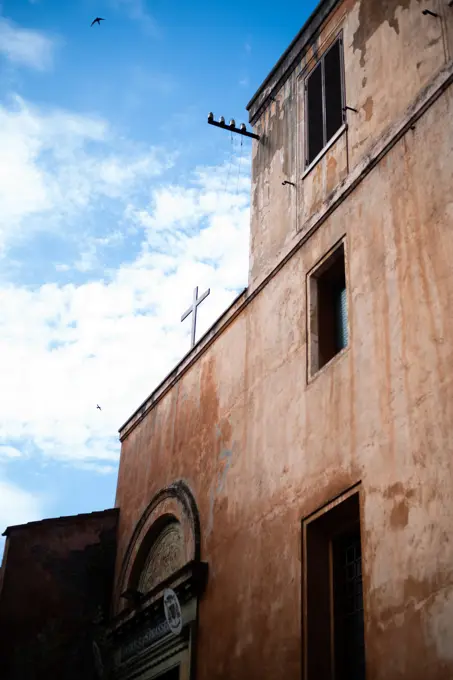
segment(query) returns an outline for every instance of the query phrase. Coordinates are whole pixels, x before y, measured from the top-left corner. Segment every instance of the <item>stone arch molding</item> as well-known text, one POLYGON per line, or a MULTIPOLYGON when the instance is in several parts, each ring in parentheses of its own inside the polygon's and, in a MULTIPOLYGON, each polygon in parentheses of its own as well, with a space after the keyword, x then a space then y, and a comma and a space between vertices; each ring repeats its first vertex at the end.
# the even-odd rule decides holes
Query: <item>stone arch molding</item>
POLYGON ((157 493, 147 507, 137 524, 126 551, 119 578, 117 596, 129 588, 137 589, 146 594, 166 578, 189 562, 200 560, 200 524, 198 511, 195 500, 190 490, 184 482, 177 481, 157 493))

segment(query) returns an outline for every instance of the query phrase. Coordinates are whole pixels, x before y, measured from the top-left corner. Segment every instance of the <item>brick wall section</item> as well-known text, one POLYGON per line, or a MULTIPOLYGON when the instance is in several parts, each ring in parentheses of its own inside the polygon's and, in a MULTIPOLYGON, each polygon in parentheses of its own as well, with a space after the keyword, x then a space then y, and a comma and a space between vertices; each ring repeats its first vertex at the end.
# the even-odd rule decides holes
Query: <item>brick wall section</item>
POLYGON ((93 621, 98 614, 108 615, 116 550, 117 510, 106 511, 42 521, 7 529, 7 538, 3 568, 3 586, 0 593, 0 677, 4 680, 36 680, 53 677, 63 680, 81 679, 88 680, 96 677, 92 647, 93 633, 93 621))

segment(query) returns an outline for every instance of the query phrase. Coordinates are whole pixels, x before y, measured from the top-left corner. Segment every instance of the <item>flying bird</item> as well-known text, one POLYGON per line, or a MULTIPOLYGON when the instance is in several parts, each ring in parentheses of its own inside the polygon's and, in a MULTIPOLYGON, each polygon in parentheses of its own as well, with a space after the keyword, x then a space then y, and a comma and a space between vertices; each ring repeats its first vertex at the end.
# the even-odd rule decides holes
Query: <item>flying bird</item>
POLYGON ((102 410, 100 406, 98 404, 96 408, 100 410, 102 410))
POLYGON ((105 20, 105 19, 100 17, 96 17, 91 24, 91 28, 96 22, 99 26, 101 21, 105 20))

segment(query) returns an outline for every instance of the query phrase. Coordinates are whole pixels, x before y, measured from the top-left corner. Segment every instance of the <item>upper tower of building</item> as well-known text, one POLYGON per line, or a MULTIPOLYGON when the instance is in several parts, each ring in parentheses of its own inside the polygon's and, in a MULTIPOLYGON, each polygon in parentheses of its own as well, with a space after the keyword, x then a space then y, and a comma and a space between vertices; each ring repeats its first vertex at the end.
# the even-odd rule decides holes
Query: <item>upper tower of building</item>
POLYGON ((248 104, 249 119, 260 139, 254 146, 252 168, 251 245, 249 275, 250 288, 255 288, 328 213, 335 209, 337 201, 352 189, 370 164, 375 164, 387 145, 398 136, 411 114, 442 78, 446 78, 453 51, 453 7, 445 0, 323 0, 319 5, 248 104))

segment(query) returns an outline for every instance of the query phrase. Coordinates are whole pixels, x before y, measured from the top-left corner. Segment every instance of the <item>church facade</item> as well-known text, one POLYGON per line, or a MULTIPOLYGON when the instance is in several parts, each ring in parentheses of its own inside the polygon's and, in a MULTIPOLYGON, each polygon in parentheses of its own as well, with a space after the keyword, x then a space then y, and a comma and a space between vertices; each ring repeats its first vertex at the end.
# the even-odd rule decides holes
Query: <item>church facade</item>
POLYGON ((109 614, 93 638, 98 676, 118 680, 244 680, 257 677, 267 680, 449 680, 453 675, 453 315, 453 196, 453 9, 446 0, 323 0, 248 104, 249 120, 260 139, 253 141, 249 286, 120 429, 121 455, 115 506, 119 509, 114 583, 109 614))
POLYGON ((447 680, 453 676, 453 385, 450 375, 453 364, 453 239, 453 114, 453 9, 441 0, 420 0, 323 0, 248 105, 250 121, 260 140, 253 142, 250 264, 249 287, 120 430, 122 448, 116 503, 120 510, 112 631, 117 651, 136 641, 141 652, 134 657, 117 652, 116 678, 297 679, 447 680), (157 634, 166 589, 180 598, 182 631, 147 643, 142 638, 157 634))

